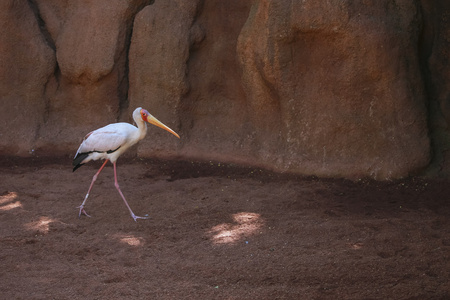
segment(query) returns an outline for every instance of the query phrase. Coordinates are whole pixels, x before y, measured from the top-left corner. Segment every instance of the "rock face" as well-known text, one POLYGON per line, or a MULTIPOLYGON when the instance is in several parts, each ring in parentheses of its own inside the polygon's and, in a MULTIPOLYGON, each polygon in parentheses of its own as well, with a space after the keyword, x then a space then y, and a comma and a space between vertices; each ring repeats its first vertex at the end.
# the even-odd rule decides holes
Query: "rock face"
MULTIPOLYGON (((183 113, 179 110, 183 98, 189 90, 187 62, 189 58, 190 47, 195 29, 191 29, 199 5, 197 1, 176 0, 178 1, 158 1, 154 5, 148 6, 138 13, 135 19, 129 55, 129 63, 130 69, 129 74, 130 82, 128 116, 137 107, 144 107, 164 123, 176 131, 180 130, 180 117, 183 113)), ((152 129, 148 132, 149 137, 141 142, 137 153, 142 156, 153 155, 163 156, 175 155, 179 149, 179 141, 161 131, 152 129)))
POLYGON ((444 176, 450 176, 450 133, 449 129, 450 119, 450 78, 449 58, 450 34, 450 2, 444 1, 428 1, 422 0, 423 26, 423 32, 419 50, 422 62, 424 75, 423 77, 427 87, 429 104, 429 123, 434 157, 428 171, 432 174, 439 173, 444 176))
POLYGON ((399 178, 420 171, 433 164, 445 168, 448 115, 447 102, 448 64, 446 32, 450 29, 447 19, 450 6, 429 1, 389 0, 340 1, 333 2, 272 0, 252 1, 190 0, 156 1, 89 0, 77 1, 36 0, 32 1, 4 1, 1 5, 0 20, 3 24, 0 44, 2 117, 0 155, 44 155, 73 153, 85 133, 114 121, 130 121, 130 114, 135 107, 142 106, 181 135, 181 141, 156 128, 132 151, 139 156, 211 160, 242 163, 308 175, 357 178, 368 177, 379 179, 399 178))
POLYGON ((67 1, 52 0, 48 1, 36 1, 36 9, 45 24, 49 42, 54 46, 57 65, 57 71, 50 81, 49 87, 45 95, 48 99, 47 119, 41 127, 39 133, 40 138, 35 146, 45 153, 50 151, 66 152, 76 144, 86 134, 97 127, 117 121, 127 96, 128 85, 127 74, 127 55, 134 15, 143 7, 152 1, 134 0, 125 1, 121 0, 95 0, 67 1))
POLYGON ((408 0, 398 1, 393 6, 392 1, 366 1, 365 5, 356 5, 351 1, 339 1, 339 6, 335 3, 319 2, 261 1, 254 6, 239 38, 238 53, 243 70, 243 80, 248 97, 250 119, 258 130, 256 155, 266 162, 284 169, 293 169, 311 174, 327 176, 366 175, 376 178, 389 178, 403 176, 413 169, 419 168, 428 162, 429 157, 425 97, 417 53, 420 20, 417 6, 408 0))
POLYGON ((0 120, 0 149, 3 154, 20 155, 27 155, 32 153, 40 128, 45 121, 46 106, 48 105, 45 94, 49 80, 55 69, 54 51, 49 47, 40 31, 37 20, 27 1, 0 1, 0 21, 1 25, 0 32, 0 97, 1 101, 0 120))

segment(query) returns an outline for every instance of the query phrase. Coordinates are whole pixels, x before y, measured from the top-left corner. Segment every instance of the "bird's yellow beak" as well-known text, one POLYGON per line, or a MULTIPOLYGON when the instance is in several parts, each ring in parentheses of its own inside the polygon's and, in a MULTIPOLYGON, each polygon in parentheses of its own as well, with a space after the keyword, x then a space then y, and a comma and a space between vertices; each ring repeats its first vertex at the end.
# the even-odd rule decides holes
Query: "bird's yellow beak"
POLYGON ((149 113, 147 117, 147 122, 151 124, 159 127, 171 133, 177 137, 180 138, 179 135, 167 126, 151 115, 149 113))

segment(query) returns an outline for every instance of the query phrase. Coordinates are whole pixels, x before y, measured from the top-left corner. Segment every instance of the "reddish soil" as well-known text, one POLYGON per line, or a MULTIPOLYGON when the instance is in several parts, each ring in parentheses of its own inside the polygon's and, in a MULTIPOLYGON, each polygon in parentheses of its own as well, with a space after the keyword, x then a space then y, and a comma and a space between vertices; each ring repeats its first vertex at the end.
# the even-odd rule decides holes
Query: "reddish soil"
POLYGON ((70 157, 56 160, 0 158, 0 257, 1 261, 0 294, 2 299, 412 299, 450 299, 450 186, 447 180, 412 178, 400 181, 382 182, 308 178, 277 174, 258 169, 211 163, 121 159, 118 163, 119 183, 136 215, 149 215, 151 219, 134 222, 114 187, 112 166, 108 166, 100 175, 87 203, 86 210, 92 217, 78 217, 77 207, 82 202, 91 180, 101 162, 91 163, 72 173, 70 157))

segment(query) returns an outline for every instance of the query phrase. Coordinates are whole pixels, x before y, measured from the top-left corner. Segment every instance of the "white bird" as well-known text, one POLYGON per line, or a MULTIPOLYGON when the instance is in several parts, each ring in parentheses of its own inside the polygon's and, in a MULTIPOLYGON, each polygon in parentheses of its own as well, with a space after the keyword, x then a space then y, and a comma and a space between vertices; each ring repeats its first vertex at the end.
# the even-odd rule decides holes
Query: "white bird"
POLYGON ((155 118, 146 110, 139 107, 134 110, 133 114, 133 118, 137 126, 136 127, 128 123, 114 123, 98 129, 89 133, 84 137, 83 141, 78 149, 73 161, 74 171, 86 163, 92 160, 105 159, 105 161, 97 172, 93 177, 91 184, 83 202, 79 207, 79 218, 82 213, 89 217, 84 208, 84 207, 94 183, 107 162, 109 161, 113 164, 114 170, 115 186, 125 203, 135 221, 138 219, 146 219, 149 217, 139 217, 134 214, 120 189, 117 178, 116 166, 116 162, 120 155, 132 146, 144 138, 147 132, 147 123, 155 125, 171 133, 180 138, 178 134, 155 118))

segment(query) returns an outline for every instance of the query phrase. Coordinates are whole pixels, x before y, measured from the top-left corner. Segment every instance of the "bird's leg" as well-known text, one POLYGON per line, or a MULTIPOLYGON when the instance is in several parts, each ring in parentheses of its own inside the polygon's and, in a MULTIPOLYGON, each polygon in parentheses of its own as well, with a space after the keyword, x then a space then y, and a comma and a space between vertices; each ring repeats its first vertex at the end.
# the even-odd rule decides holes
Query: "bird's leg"
POLYGON ((105 161, 98 171, 97 172, 93 177, 91 184, 83 202, 82 203, 78 208, 80 209, 79 212, 79 218, 81 215, 81 213, 89 217, 91 216, 87 214, 84 208, 84 206, 87 200, 91 190, 99 174, 102 170, 108 161, 109 160, 105 160, 105 161))
POLYGON ((120 189, 117 178, 116 165, 115 161, 113 164, 114 168, 115 184, 115 186, 125 203, 130 212, 131 215, 133 219, 137 222, 137 219, 148 219, 148 217, 144 217, 136 216, 131 209, 124 196, 120 189))

